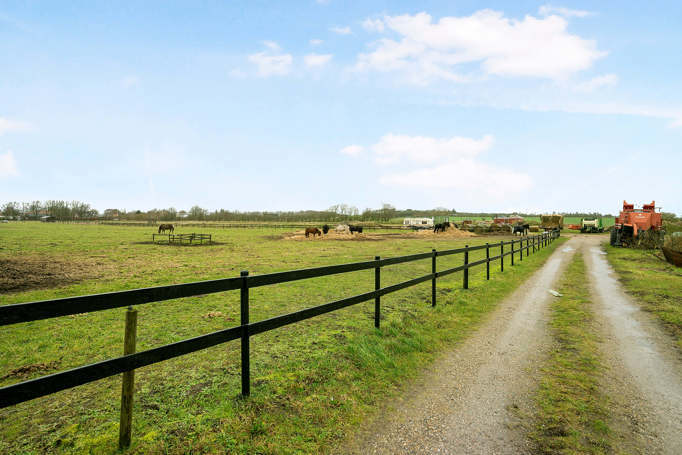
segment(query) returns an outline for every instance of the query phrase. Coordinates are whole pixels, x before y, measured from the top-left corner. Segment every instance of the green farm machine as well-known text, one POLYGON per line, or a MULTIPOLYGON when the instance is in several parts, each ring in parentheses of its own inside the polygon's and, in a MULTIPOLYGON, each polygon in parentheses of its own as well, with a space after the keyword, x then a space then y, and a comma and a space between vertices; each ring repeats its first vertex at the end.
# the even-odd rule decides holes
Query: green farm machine
POLYGON ((580 231, 582 233, 603 233, 604 229, 601 218, 596 218, 592 219, 586 218, 581 218, 580 231))

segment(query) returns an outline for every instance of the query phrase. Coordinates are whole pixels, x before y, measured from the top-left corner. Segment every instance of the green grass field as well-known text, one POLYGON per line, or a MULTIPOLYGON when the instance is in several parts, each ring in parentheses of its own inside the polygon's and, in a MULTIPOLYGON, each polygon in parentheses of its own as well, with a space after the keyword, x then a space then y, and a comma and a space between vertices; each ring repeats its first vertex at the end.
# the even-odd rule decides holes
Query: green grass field
POLYGON ((617 273, 620 281, 624 286, 628 293, 632 294, 644 309, 655 315, 675 338, 678 346, 682 349, 682 269, 668 263, 663 259, 661 251, 652 251, 629 248, 613 247, 606 244, 607 258, 617 273))
MULTIPOLYGON (((137 370, 132 453, 325 453, 351 435, 355 427, 415 375, 442 350, 466 336, 496 304, 541 265, 561 240, 513 267, 507 262, 503 275, 494 263, 491 282, 485 282, 485 267, 472 270, 469 291, 461 290, 461 273, 438 280, 439 306, 431 308, 429 282, 382 298, 382 329, 373 328, 373 304, 369 302, 251 338, 252 397, 240 398, 239 345, 237 341, 137 370)), ((151 228, 135 227, 22 222, 0 225, 0 266, 17 274, 0 277, 5 290, 24 283, 21 290, 0 295, 0 304, 14 303, 235 276, 243 269, 255 274, 386 257, 499 241, 495 238, 395 238, 379 241, 284 241, 281 231, 270 229, 213 229, 216 246, 181 247, 149 244, 151 228)), ((0 411, 0 453, 117 453, 120 377, 113 377, 0 411)), ((124 308, 3 327, 0 339, 0 386, 122 354, 124 308)), ((138 306, 138 351, 239 324, 239 294, 233 291, 138 306)), ((260 320, 373 289, 372 270, 253 289, 251 293, 251 321, 260 320)), ((430 273, 430 259, 382 269, 382 286, 430 273)), ((439 258, 439 269, 461 264, 461 255, 439 258)), ((469 260, 479 260, 485 252, 475 252, 469 260)))

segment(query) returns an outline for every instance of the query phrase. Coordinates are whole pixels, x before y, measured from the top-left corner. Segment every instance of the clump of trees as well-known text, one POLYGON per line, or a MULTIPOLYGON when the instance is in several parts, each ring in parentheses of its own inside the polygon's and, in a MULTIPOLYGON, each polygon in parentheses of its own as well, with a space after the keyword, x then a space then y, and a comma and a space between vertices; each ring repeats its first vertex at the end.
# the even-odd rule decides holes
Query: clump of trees
POLYGON ((49 216, 59 220, 96 219, 99 215, 98 211, 86 203, 78 201, 49 200, 43 202, 39 201, 25 202, 8 202, 2 205, 0 212, 3 216, 11 218, 38 219, 44 216, 49 216))
MULTIPOLYGON (((162 209, 155 208, 147 211, 136 210, 132 211, 112 208, 104 210, 101 214, 87 203, 76 201, 49 200, 44 202, 34 201, 26 203, 8 202, 0 206, 0 214, 5 217, 28 219, 39 219, 44 216, 50 216, 63 221, 88 220, 124 220, 154 223, 180 220, 203 221, 277 222, 283 223, 308 221, 326 223, 349 222, 373 222, 386 223, 408 217, 458 216, 463 217, 495 217, 509 214, 491 213, 477 213, 461 212, 443 207, 426 210, 403 209, 399 210, 391 204, 385 203, 378 209, 366 208, 361 212, 357 207, 342 203, 333 205, 326 210, 278 211, 233 211, 222 209, 211 211, 196 205, 187 210, 178 210, 173 207, 162 209)), ((561 213, 565 216, 574 216, 588 218, 606 216, 599 213, 561 213)), ((674 213, 662 212, 663 221, 678 222, 681 220, 674 213)), ((538 214, 517 213, 522 216, 532 216, 538 214)))

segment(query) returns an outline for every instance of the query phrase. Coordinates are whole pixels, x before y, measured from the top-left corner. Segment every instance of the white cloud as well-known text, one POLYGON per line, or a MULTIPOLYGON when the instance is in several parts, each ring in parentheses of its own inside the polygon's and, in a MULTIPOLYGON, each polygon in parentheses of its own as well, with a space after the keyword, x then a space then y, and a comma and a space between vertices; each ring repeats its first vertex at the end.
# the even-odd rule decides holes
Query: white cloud
POLYGON ((470 79, 460 74, 462 64, 478 63, 482 72, 489 75, 534 77, 560 80, 591 67, 594 61, 607 55, 597 49, 595 42, 567 33, 567 20, 555 15, 539 18, 528 15, 521 20, 507 18, 500 12, 489 10, 481 10, 469 16, 457 17, 444 17, 432 23, 432 17, 424 12, 413 15, 385 16, 382 21, 386 30, 399 34, 400 39, 383 38, 372 44, 374 51, 359 54, 355 69, 359 71, 399 71, 405 73, 411 82, 426 84, 435 80, 464 81, 470 79))
MULTIPOLYGON (((451 189, 466 190, 467 195, 479 193, 499 200, 510 195, 527 191, 532 185, 532 180, 528 174, 484 163, 479 156, 492 148, 494 141, 493 135, 486 135, 479 139, 457 136, 446 138, 438 138, 422 136, 412 136, 388 133, 368 149, 373 153, 376 163, 388 170, 378 179, 381 184, 406 188, 439 189, 451 189)), ((352 145, 340 150, 344 154, 357 155, 364 151, 364 146, 352 145)))
POLYGON ((377 32, 383 32, 385 28, 384 23, 381 19, 376 19, 366 18, 362 23, 363 28, 368 31, 377 32))
POLYGON ((122 86, 127 89, 135 87, 139 85, 140 81, 138 77, 133 75, 129 75, 124 77, 121 81, 122 86))
POLYGON ((266 77, 276 75, 285 75, 290 72, 293 60, 292 54, 287 54, 273 55, 266 52, 262 52, 254 54, 248 56, 248 60, 257 66, 259 76, 266 77))
POLYGON ((487 150, 492 146, 494 139, 491 135, 486 135, 481 140, 457 136, 443 139, 420 136, 397 135, 389 133, 381 138, 379 142, 371 147, 375 154, 377 163, 384 165, 398 163, 407 160, 420 164, 471 158, 487 150))
POLYGON ((277 42, 273 41, 266 40, 262 42, 267 48, 273 51, 277 51, 281 50, 281 48, 279 44, 277 42))
POLYGON ((558 7, 546 4, 540 7, 538 13, 543 16, 548 16, 554 14, 566 17, 580 17, 578 18, 587 17, 593 15, 594 13, 589 11, 583 10, 576 10, 570 9, 563 7, 558 7))
POLYGON ((313 54, 315 53, 304 56, 304 62, 307 67, 318 67, 326 65, 332 59, 333 55, 331 54, 313 54))
POLYGON ((617 75, 613 74, 607 74, 605 75, 597 76, 585 82, 578 84, 573 89, 580 92, 592 92, 597 89, 603 87, 616 85, 619 79, 617 75))
POLYGON ((323 44, 323 40, 319 39, 311 39, 309 42, 309 44, 313 46, 317 46, 323 44))
POLYGON ((356 156, 363 152, 365 148, 359 145, 350 145, 340 150, 340 153, 352 156, 356 156))
POLYGON ((11 120, 4 117, 0 117, 0 135, 3 135, 4 133, 17 132, 23 132, 30 131, 32 127, 29 123, 11 120))
POLYGON ((11 149, 4 154, 0 154, 0 178, 16 176, 19 174, 17 164, 11 149))
POLYGON ((334 27, 330 27, 329 30, 335 33, 342 35, 348 35, 352 33, 352 29, 348 26, 342 27, 336 26, 334 27))

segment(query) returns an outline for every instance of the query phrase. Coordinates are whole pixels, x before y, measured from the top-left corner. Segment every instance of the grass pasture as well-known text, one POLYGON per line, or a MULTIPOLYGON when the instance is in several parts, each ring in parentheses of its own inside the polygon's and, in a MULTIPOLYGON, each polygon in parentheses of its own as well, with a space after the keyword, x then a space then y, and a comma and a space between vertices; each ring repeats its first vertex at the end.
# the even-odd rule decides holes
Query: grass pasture
MULTIPOLYGON (((465 337, 499 301, 541 265, 561 240, 512 267, 507 257, 503 275, 493 263, 491 282, 485 283, 485 266, 470 271, 470 290, 461 290, 461 273, 438 279, 438 307, 430 307, 430 282, 382 298, 382 329, 373 328, 373 306, 371 301, 251 338, 252 397, 240 398, 239 342, 233 342, 137 370, 131 453, 328 453, 385 399, 395 393, 443 348, 465 337)), ((389 257, 500 240, 495 238, 396 238, 380 241, 286 241, 282 238, 285 231, 273 229, 213 229, 216 246, 175 246, 150 244, 152 228, 144 227, 21 222, 0 226, 0 261, 17 270, 11 277, 3 277, 0 304, 14 303, 235 276, 243 269, 255 274, 372 259, 376 255, 389 257)), ((114 377, 0 410, 0 453, 117 453, 120 377, 114 377)), ((0 386, 121 355, 125 308, 0 327, 0 386)), ((138 306, 138 351, 237 325, 239 320, 239 292, 233 291, 138 306)), ((251 321, 256 321, 374 289, 372 270, 251 289, 251 321)), ((382 286, 430 273, 430 259, 382 268, 382 286)), ((461 255, 439 258, 439 269, 461 264, 461 255)), ((471 262, 483 258, 484 250, 470 254, 471 262)))

